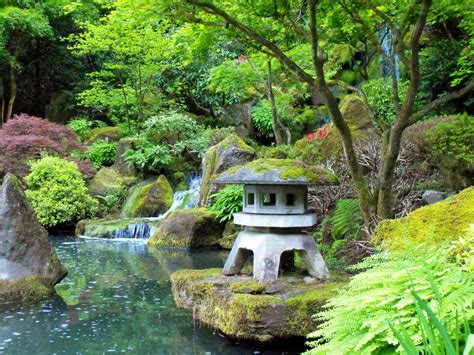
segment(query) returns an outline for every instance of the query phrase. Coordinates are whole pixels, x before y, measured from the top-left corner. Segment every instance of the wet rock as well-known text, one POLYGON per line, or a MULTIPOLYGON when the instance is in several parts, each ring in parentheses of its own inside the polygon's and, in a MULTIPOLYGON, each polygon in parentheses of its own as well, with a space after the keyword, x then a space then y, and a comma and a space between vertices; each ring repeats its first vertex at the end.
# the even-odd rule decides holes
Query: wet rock
POLYGON ((84 236, 98 238, 113 238, 142 239, 149 238, 158 228, 161 222, 157 219, 137 218, 126 218, 122 219, 108 219, 86 220, 82 220, 76 224, 75 236, 84 236))
POLYGON ((335 295, 336 289, 346 284, 348 276, 334 274, 331 280, 323 282, 319 281, 310 285, 305 283, 302 276, 289 278, 283 277, 277 283, 267 284, 258 283, 250 276, 222 276, 220 269, 207 269, 205 270, 180 270, 172 274, 171 278, 173 295, 175 303, 178 307, 192 310, 193 316, 195 320, 221 332, 232 338, 262 341, 273 341, 278 339, 305 336, 316 328, 317 322, 313 316, 323 305, 330 298, 335 295))
POLYGON ((7 174, 1 187, 0 194, 0 303, 17 302, 25 302, 43 298, 54 293, 53 286, 62 280, 67 275, 67 270, 60 262, 55 252, 49 243, 47 232, 38 221, 33 209, 26 199, 21 183, 14 175, 7 174))
POLYGON ((148 244, 154 246, 187 246, 196 247, 217 245, 225 225, 217 221, 212 213, 204 208, 177 210, 170 213, 163 221, 160 227, 148 241, 148 244))
POLYGON ((425 190, 422 194, 422 199, 425 204, 430 205, 439 202, 443 200, 447 197, 446 193, 434 190, 425 190))
POLYGON ((199 206, 206 206, 208 202, 209 196, 217 190, 215 185, 212 183, 212 179, 218 174, 234 166, 241 165, 256 159, 256 153, 254 149, 246 144, 244 141, 237 136, 231 135, 218 144, 209 148, 203 160, 202 165, 203 177, 200 190, 199 206))
POLYGON ((123 217, 150 217, 157 216, 166 212, 171 207, 173 200, 173 191, 170 184, 164 175, 160 175, 155 181, 146 181, 138 184, 131 188, 128 194, 128 196, 122 208, 121 215, 123 217))
POLYGON ((219 245, 221 248, 230 250, 232 247, 237 237, 237 236, 241 229, 241 227, 234 224, 233 221, 230 221, 226 223, 224 230, 222 234, 222 238, 219 241, 219 245))

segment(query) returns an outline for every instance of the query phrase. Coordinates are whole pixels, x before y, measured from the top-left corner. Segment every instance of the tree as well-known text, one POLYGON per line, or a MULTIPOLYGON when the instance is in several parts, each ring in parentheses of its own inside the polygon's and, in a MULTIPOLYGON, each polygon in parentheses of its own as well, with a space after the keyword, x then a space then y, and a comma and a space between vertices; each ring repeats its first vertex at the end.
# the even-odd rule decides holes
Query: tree
POLYGON ((161 2, 161 9, 191 21, 230 29, 236 37, 243 37, 259 50, 276 59, 306 85, 313 94, 321 96, 340 135, 346 159, 351 171, 352 179, 361 203, 361 209, 368 224, 379 218, 392 218, 393 195, 392 186, 403 132, 408 127, 419 121, 434 109, 452 100, 462 97, 474 89, 471 78, 467 78, 465 84, 449 94, 427 103, 414 113, 414 106, 421 78, 419 60, 420 40, 432 6, 431 0, 415 1, 392 1, 381 4, 374 0, 302 1, 283 0, 250 2, 186 0, 182 2, 172 1, 161 2), (393 123, 388 123, 372 115, 383 141, 381 151, 382 167, 379 172, 377 185, 371 189, 365 176, 357 155, 351 130, 341 114, 336 96, 332 89, 335 84, 347 90, 358 92, 367 103, 364 91, 343 81, 331 80, 331 71, 325 70, 333 47, 358 37, 363 38, 370 48, 365 54, 368 58, 374 50, 390 62, 394 105, 396 109, 396 117, 393 123), (400 80, 396 66, 397 57, 407 74, 408 89, 404 99, 400 97, 398 88, 400 80), (291 56, 291 50, 295 45, 307 47, 311 63, 291 56), (378 35, 383 26, 388 27, 392 40, 388 54, 384 49, 378 35), (340 29, 324 27, 328 21, 338 21, 341 25, 340 29))
POLYGON ((36 43, 39 39, 53 37, 53 32, 48 20, 47 16, 43 13, 41 8, 35 8, 8 6, 0 9, 0 61, 5 68, 7 73, 9 88, 9 98, 7 99, 5 95, 5 84, 2 77, 0 81, 0 98, 2 102, 0 111, 1 117, 0 122, 0 126, 9 119, 12 115, 18 89, 18 79, 21 72, 24 67, 39 59, 37 58, 28 56, 28 50, 35 46, 36 43))

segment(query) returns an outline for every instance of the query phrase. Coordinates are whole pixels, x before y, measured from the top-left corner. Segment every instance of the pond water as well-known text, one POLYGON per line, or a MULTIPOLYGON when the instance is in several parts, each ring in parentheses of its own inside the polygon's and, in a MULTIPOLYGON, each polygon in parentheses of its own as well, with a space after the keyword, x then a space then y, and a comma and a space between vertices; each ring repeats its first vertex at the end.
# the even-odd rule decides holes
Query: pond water
POLYGON ((304 350, 301 344, 286 343, 263 347, 259 344, 248 344, 236 343, 205 327, 193 323, 191 311, 176 309, 171 294, 170 273, 182 268, 197 268, 222 267, 227 255, 225 251, 176 249, 149 249, 144 241, 129 241, 62 238, 52 238, 53 244, 60 258, 69 270, 69 275, 56 288, 59 296, 35 305, 0 311, 0 354, 53 354, 102 353, 116 352, 140 354, 267 354, 299 353, 304 350))

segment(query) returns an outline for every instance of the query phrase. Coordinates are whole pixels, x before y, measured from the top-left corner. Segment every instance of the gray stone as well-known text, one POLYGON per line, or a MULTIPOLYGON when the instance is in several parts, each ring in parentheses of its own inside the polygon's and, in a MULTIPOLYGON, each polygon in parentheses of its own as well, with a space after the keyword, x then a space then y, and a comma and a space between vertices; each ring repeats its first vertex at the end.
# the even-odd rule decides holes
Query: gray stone
POLYGON ((317 220, 315 214, 311 213, 300 214, 284 215, 258 214, 244 213, 242 212, 234 214, 234 223, 238 225, 257 227, 291 228, 296 228, 311 227, 315 225, 317 220))
POLYGON ((243 138, 252 137, 255 135, 251 117, 254 104, 255 104, 256 100, 255 98, 251 98, 251 99, 245 102, 231 105, 224 107, 223 115, 220 116, 219 119, 223 124, 235 127, 235 130, 239 137, 243 138))
POLYGON ((136 169, 125 161, 124 155, 126 151, 133 148, 133 144, 137 140, 133 138, 123 138, 118 142, 118 146, 115 161, 113 167, 118 173, 124 177, 136 177, 137 173, 136 169))
POLYGON ((446 193, 434 190, 425 190, 422 194, 422 200, 423 200, 425 204, 429 205, 442 201, 447 198, 447 197, 446 193))
POLYGON ((89 182, 88 187, 89 194, 94 197, 98 197, 99 196, 103 197, 112 192, 115 191, 124 189, 124 183, 122 178, 115 169, 105 167, 100 169, 93 179, 89 182))
POLYGON ((261 233, 250 231, 243 231, 238 236, 223 269, 223 275, 235 275, 239 273, 243 267, 248 257, 252 252, 254 257, 253 266, 253 277, 260 282, 272 282, 277 279, 281 256, 284 251, 300 251, 303 261, 310 275, 319 279, 325 279, 329 278, 330 274, 312 236, 301 234, 289 234, 261 233))
POLYGON ((29 287, 28 283, 33 283, 33 279, 52 291, 54 285, 61 281, 66 275, 67 271, 61 264, 54 250, 49 243, 47 232, 37 220, 34 210, 28 202, 22 188, 21 183, 14 175, 7 174, 1 187, 0 196, 0 303, 10 301, 20 300, 26 293, 17 288, 20 281, 28 277, 25 287, 29 287), (22 292, 16 296, 12 289, 22 292), (11 287, 11 283, 15 283, 15 287, 11 287))

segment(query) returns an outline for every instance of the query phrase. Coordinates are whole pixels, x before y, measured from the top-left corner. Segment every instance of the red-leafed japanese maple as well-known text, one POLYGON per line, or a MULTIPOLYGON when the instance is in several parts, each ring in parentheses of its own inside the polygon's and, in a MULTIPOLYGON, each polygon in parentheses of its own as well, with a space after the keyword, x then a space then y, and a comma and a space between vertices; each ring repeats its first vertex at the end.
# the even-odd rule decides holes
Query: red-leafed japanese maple
POLYGON ((13 116, 0 130, 0 174, 9 172, 22 177, 28 174, 29 170, 28 161, 37 159, 41 157, 42 152, 46 152, 50 154, 55 154, 75 161, 78 165, 83 174, 87 177, 92 177, 95 172, 94 168, 90 162, 80 161, 72 157, 73 152, 84 152, 86 148, 78 139, 76 134, 66 126, 57 124, 38 117, 23 114, 13 116))

